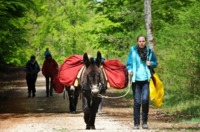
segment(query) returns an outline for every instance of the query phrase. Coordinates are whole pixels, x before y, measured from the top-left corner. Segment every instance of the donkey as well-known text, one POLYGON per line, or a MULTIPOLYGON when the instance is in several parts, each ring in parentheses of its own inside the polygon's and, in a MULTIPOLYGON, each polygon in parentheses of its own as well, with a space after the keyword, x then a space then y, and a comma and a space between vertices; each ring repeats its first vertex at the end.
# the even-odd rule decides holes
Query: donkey
POLYGON ((95 129, 95 122, 96 114, 98 110, 98 107, 102 99, 97 95, 105 93, 106 89, 106 84, 105 77, 101 68, 101 64, 102 58, 101 54, 98 50, 97 54, 97 58, 88 58, 88 56, 86 52, 83 56, 83 59, 85 67, 82 74, 80 78, 80 83, 82 94, 82 99, 84 116, 84 120, 86 124, 86 129, 95 129))

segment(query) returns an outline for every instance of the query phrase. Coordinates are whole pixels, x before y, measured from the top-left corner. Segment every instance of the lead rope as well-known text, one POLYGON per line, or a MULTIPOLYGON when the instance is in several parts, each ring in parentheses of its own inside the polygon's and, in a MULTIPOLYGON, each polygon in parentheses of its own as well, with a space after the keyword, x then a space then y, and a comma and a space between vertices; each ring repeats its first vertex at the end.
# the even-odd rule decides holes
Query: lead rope
POLYGON ((97 96, 101 98, 112 99, 117 99, 125 97, 128 93, 129 93, 132 81, 132 78, 130 74, 129 77, 129 81, 128 88, 127 92, 123 95, 115 97, 105 96, 101 94, 100 94, 97 96))

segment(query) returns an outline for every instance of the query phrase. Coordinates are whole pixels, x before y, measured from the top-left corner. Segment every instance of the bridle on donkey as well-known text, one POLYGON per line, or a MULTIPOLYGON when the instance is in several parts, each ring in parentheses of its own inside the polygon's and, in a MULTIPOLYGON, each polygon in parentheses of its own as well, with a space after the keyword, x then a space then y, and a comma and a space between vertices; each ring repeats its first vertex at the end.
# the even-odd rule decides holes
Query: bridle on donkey
POLYGON ((86 77, 87 78, 87 82, 90 88, 91 92, 92 95, 97 96, 99 96, 97 95, 101 92, 102 88, 102 84, 101 80, 102 82, 101 75, 101 71, 91 71, 93 72, 89 72, 86 77), (93 86, 92 82, 91 84, 91 79, 95 82, 96 82, 95 86, 93 86))

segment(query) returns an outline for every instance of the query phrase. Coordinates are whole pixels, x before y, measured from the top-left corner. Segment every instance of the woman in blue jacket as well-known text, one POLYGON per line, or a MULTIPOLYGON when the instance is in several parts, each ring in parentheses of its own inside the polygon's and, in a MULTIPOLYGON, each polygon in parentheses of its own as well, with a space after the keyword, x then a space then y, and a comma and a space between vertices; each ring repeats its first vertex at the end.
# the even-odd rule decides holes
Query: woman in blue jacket
POLYGON ((153 68, 155 68, 157 66, 157 62, 156 57, 154 53, 150 48, 146 46, 146 37, 143 35, 141 35, 137 37, 137 45, 131 47, 128 57, 126 65, 129 73, 132 77, 132 86, 134 101, 134 127, 135 129, 139 129, 140 127, 140 109, 142 105, 142 128, 144 129, 148 129, 147 120, 148 120, 149 104, 149 83, 151 75, 150 69, 153 68))

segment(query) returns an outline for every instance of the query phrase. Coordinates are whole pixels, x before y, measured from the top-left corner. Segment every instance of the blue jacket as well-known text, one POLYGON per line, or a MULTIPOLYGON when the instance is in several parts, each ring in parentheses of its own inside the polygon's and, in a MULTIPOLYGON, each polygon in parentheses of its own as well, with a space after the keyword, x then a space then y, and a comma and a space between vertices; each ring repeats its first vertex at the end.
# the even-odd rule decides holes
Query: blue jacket
MULTIPOLYGON (((142 61, 137 51, 137 45, 133 46, 132 46, 129 53, 127 60, 126 66, 129 72, 131 71, 132 73, 132 82, 139 81, 143 81, 148 80, 149 82, 151 75, 151 74, 150 70, 146 64, 146 63, 142 61)), ((157 62, 156 57, 154 53, 150 48, 146 46, 147 50, 147 60, 151 62, 151 68, 156 68, 158 63, 157 62)))

